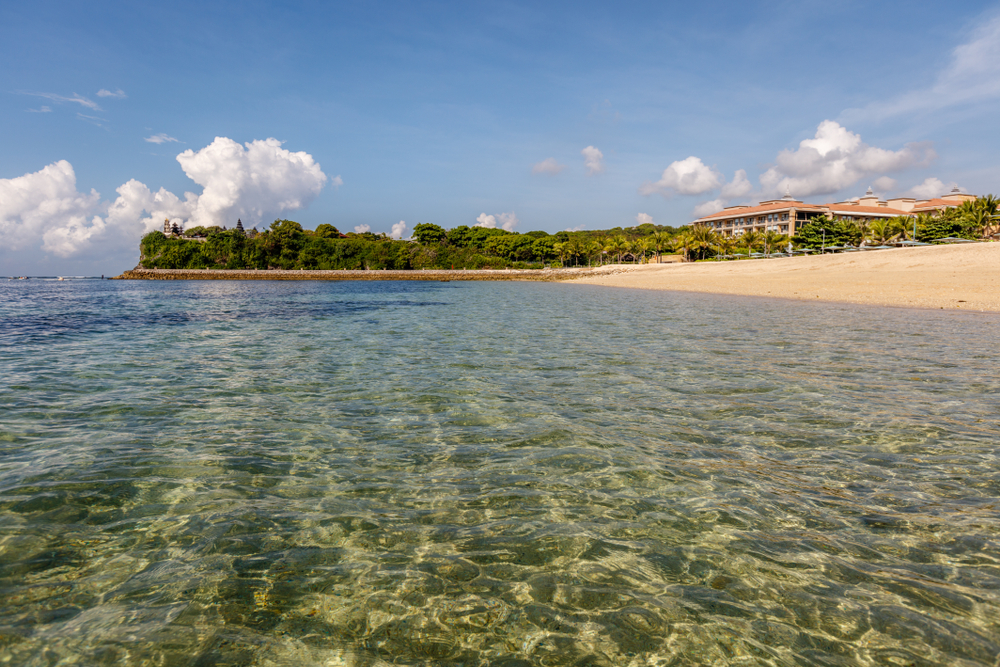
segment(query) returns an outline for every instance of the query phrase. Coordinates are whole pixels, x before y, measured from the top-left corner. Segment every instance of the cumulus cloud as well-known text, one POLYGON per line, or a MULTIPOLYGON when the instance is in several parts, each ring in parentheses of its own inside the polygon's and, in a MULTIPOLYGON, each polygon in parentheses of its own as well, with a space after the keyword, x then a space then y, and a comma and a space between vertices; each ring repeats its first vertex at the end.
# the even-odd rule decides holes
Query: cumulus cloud
POLYGON ((201 194, 186 192, 182 198, 162 188, 154 193, 145 184, 133 179, 119 187, 114 203, 102 202, 96 190, 86 194, 77 191, 75 173, 70 163, 64 160, 48 165, 40 171, 11 179, 0 179, 0 236, 4 238, 3 250, 13 250, 34 247, 61 257, 79 256, 99 241, 102 248, 133 246, 143 233, 160 228, 165 218, 187 226, 231 225, 236 218, 242 218, 245 223, 260 224, 287 211, 301 209, 319 194, 327 178, 310 154, 285 150, 276 139, 249 142, 243 146, 232 140, 220 137, 200 151, 187 150, 176 157, 188 176, 204 189, 201 194))
POLYGON ((330 182, 333 187, 338 190, 343 184, 343 180, 340 175, 339 175, 332 178, 330 182))
POLYGON ((69 161, 61 160, 38 171, 11 179, 0 179, 0 235, 3 239, 3 249, 17 252, 41 241, 44 251, 66 256, 64 244, 61 237, 70 234, 78 234, 103 223, 96 215, 100 202, 100 196, 94 189, 88 194, 78 192, 76 188, 76 175, 69 161))
POLYGON ((819 124, 814 138, 801 141, 798 150, 784 150, 777 156, 776 164, 762 174, 760 180, 765 191, 774 194, 787 191, 796 197, 832 193, 855 184, 864 177, 876 174, 902 170, 910 167, 927 165, 937 155, 928 143, 911 143, 896 151, 869 146, 861 141, 860 135, 851 132, 834 121, 825 120, 819 124))
POLYGON ((565 167, 565 165, 558 163, 555 159, 550 157, 536 164, 532 168, 532 174, 547 174, 552 175, 560 173, 565 167))
POLYGON ((569 232, 578 232, 584 230, 586 227, 585 223, 572 228, 568 228, 562 231, 569 232))
POLYGON ((58 103, 75 103, 92 110, 98 111, 102 110, 98 104, 87 98, 74 93, 72 97, 67 97, 52 93, 26 92, 20 94, 45 98, 58 103))
POLYGON ((282 148, 282 142, 272 138, 249 142, 244 145, 224 137, 217 137, 210 145, 196 152, 188 149, 176 157, 188 177, 203 187, 203 193, 197 198, 189 217, 190 224, 207 226, 238 218, 255 223, 263 222, 277 213, 304 208, 319 194, 328 179, 311 155, 304 152, 292 152, 282 148))
POLYGON ((519 220, 514 212, 508 213, 501 213, 495 216, 482 213, 477 217, 477 223, 472 226, 479 227, 489 228, 491 229, 499 227, 507 231, 512 231, 519 225, 519 220))
POLYGON ((594 146, 588 146, 580 151, 584 158, 584 162, 588 175, 595 175, 604 171, 604 165, 603 161, 604 157, 602 152, 594 146))
POLYGON ((112 98, 121 99, 128 97, 120 88, 115 91, 111 91, 106 89, 102 89, 97 92, 97 96, 102 97, 108 97, 112 98))
POLYGON ((664 170, 659 181, 644 183, 639 189, 640 194, 647 195, 659 193, 665 197, 670 197, 674 194, 693 195, 701 194, 718 188, 723 180, 722 175, 704 164, 698 157, 691 156, 683 160, 673 162, 664 170))
POLYGON ((653 219, 651 215, 644 213, 640 213, 636 215, 636 220, 638 225, 649 224, 653 224, 653 219))
POLYGON ((895 179, 885 176, 883 176, 873 181, 872 186, 877 193, 884 193, 892 190, 896 187, 897 183, 895 179))
POLYGON ((366 224, 361 224, 363 225, 358 225, 354 227, 355 233, 362 234, 367 233, 371 231, 370 225, 366 224))
POLYGON ((164 133, 160 133, 146 138, 143 140, 150 143, 161 144, 171 142, 179 142, 179 140, 164 133))
POLYGON ((978 27, 972 31, 970 40, 953 49, 949 62, 940 70, 929 88, 913 90, 891 98, 873 103, 862 109, 851 109, 844 112, 843 118, 849 121, 862 119, 882 120, 904 114, 928 112, 955 106, 972 104, 997 99, 1000 95, 1000 14, 980 21, 978 27))
POLYGON ((402 220, 397 223, 393 225, 389 236, 394 239, 402 239, 408 225, 402 220))
POLYGON ((936 177, 925 178, 923 182, 909 189, 906 194, 918 199, 930 199, 942 196, 947 193, 957 185, 954 182, 946 184, 936 177))
POLYGON ((716 198, 696 205, 693 210, 693 214, 698 218, 713 214, 723 210, 726 206, 726 200, 720 198, 716 198))
POLYGON ((748 179, 745 170, 741 169, 735 172, 734 177, 732 181, 722 186, 721 193, 723 199, 731 199, 743 197, 749 194, 753 190, 753 186, 748 179))

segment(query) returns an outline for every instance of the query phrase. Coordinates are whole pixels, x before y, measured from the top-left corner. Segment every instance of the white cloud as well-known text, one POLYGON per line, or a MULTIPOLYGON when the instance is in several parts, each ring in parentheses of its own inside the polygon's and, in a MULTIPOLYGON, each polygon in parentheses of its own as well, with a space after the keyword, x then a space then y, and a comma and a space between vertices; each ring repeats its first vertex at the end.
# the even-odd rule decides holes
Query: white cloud
POLYGON ((576 232, 584 230, 586 227, 585 223, 572 228, 568 228, 562 231, 569 232, 576 232))
POLYGON ((584 162, 588 175, 595 175, 604 171, 603 154, 600 150, 593 146, 588 146, 580 151, 584 158, 584 162))
POLYGON ((664 170, 659 181, 655 183, 649 182, 643 184, 639 189, 640 194, 649 195, 657 192, 668 198, 675 193, 686 195, 697 195, 716 189, 721 185, 723 178, 721 174, 707 166, 697 157, 691 156, 683 160, 673 162, 664 170))
POLYGON ((371 231, 371 226, 367 224, 363 224, 354 227, 355 233, 362 234, 367 233, 371 231))
POLYGON ((402 239, 408 225, 402 219, 400 222, 393 225, 389 236, 394 239, 402 239))
POLYGON ((102 89, 97 92, 97 97, 107 97, 121 99, 128 97, 120 88, 113 92, 106 89, 102 89))
POLYGON ((935 177, 925 178, 923 182, 911 188, 905 193, 919 199, 930 199, 939 197, 951 191, 956 185, 954 182, 947 184, 935 177))
POLYGON ((160 133, 146 138, 145 137, 144 141, 156 144, 161 144, 171 142, 179 142, 179 140, 164 133, 160 133))
POLYGON ((532 174, 548 174, 552 175, 560 173, 565 167, 565 165, 558 163, 555 159, 550 157, 536 164, 532 168, 532 174))
POLYGON ((72 97, 67 97, 51 93, 23 92, 21 94, 32 96, 40 97, 51 100, 58 103, 75 103, 87 108, 97 111, 101 110, 98 104, 87 98, 74 93, 72 97))
POLYGON ((331 178, 331 184, 335 189, 339 189, 343 184, 343 180, 340 175, 331 178))
POLYGON ((498 219, 500 228, 509 231, 513 231, 515 227, 519 224, 519 220, 514 212, 508 213, 501 213, 496 216, 482 213, 477 217, 477 223, 473 226, 493 229, 498 227, 498 219))
POLYGON ((186 150, 176 158, 188 177, 203 187, 203 192, 197 199, 189 219, 190 224, 205 226, 230 222, 234 218, 242 218, 244 222, 261 223, 281 212, 304 208, 318 195, 327 181, 327 177, 310 154, 303 152, 291 152, 282 148, 282 142, 272 138, 247 142, 245 147, 226 137, 217 137, 210 145, 198 151, 186 150))
POLYGON ((843 118, 850 121, 861 119, 881 120, 903 114, 926 112, 1000 98, 1000 14, 980 22, 977 28, 972 31, 971 39, 953 49, 949 63, 938 73, 932 85, 928 88, 911 91, 885 101, 875 102, 862 109, 851 109, 844 112, 843 118))
POLYGON ((834 121, 825 120, 819 124, 814 138, 801 141, 797 151, 784 150, 777 156, 776 164, 761 175, 760 180, 766 192, 774 194, 787 191, 796 197, 832 193, 855 184, 863 178, 875 174, 902 170, 910 167, 926 165, 937 156, 928 143, 909 144, 897 152, 870 146, 862 142, 859 135, 851 132, 834 121))
POLYGON ((748 179, 745 170, 741 169, 735 172, 734 177, 732 181, 722 186, 721 193, 723 199, 731 199, 743 197, 752 192, 753 186, 748 179))
POLYGON ((726 201, 721 198, 713 199, 694 206, 693 213, 696 218, 699 218, 716 213, 722 210, 726 207, 726 201))
POLYGON ((636 215, 636 220, 638 225, 649 224, 653 224, 653 219, 651 215, 644 213, 640 213, 636 215))
POLYGON ((512 231, 519 225, 519 220, 514 212, 508 213, 500 213, 497 217, 502 229, 508 231, 512 231))
POLYGON ((257 224, 305 206, 320 192, 327 178, 309 154, 303 152, 293 153, 282 148, 279 141, 272 139, 247 143, 246 148, 228 138, 217 138, 214 142, 200 151, 185 151, 176 158, 189 177, 204 188, 201 194, 185 193, 183 199, 162 188, 153 194, 145 184, 133 179, 117 188, 118 197, 113 203, 101 202, 99 194, 93 190, 88 194, 77 192, 75 173, 70 163, 64 160, 51 164, 39 171, 11 179, 0 179, 0 235, 4 239, 3 250, 17 250, 35 247, 61 257, 79 256, 99 242, 102 255, 112 248, 134 247, 142 233, 161 228, 164 218, 190 226, 231 225, 237 217, 246 223, 257 224))
POLYGON ((884 176, 873 181, 872 186, 877 193, 883 193, 891 191, 896 187, 897 183, 896 179, 884 176))
POLYGON ((28 109, 27 112, 38 113, 49 113, 52 111, 50 107, 43 105, 38 109, 28 109))
POLYGON ((100 195, 94 190, 87 194, 76 191, 76 177, 72 166, 68 161, 62 160, 45 167, 39 171, 11 179, 0 179, 0 235, 3 239, 3 250, 18 251, 42 242, 44 250, 63 256, 68 255, 60 234, 82 233, 104 222, 95 216, 100 204, 100 195))

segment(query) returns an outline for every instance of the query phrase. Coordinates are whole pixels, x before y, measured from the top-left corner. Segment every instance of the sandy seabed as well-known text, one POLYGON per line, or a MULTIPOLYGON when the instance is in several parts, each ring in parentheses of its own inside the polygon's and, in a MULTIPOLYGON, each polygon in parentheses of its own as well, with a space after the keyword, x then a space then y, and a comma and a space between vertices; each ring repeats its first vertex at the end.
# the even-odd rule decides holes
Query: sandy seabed
POLYGON ((1000 243, 970 244, 921 247, 785 258, 673 264, 604 267, 570 282, 618 287, 696 292, 919 308, 952 309, 1000 312, 1000 243))

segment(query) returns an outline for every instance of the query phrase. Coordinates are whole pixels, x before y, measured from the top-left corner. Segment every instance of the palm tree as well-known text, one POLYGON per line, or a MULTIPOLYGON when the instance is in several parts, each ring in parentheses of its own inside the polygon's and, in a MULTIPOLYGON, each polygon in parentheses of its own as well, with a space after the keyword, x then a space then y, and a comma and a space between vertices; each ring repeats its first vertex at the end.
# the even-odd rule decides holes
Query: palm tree
POLYGON ((622 262, 622 254, 627 251, 628 243, 624 236, 617 236, 610 239, 605 247, 605 250, 616 256, 618 264, 622 262))
POLYGON ((584 253, 588 259, 588 267, 591 266, 591 260, 596 256, 599 258, 604 245, 597 239, 591 239, 584 244, 584 253))
POLYGON ((768 230, 762 234, 762 240, 764 245, 765 253, 769 253, 781 248, 783 243, 788 238, 785 234, 772 230, 768 230))
POLYGON ((763 239, 762 234, 758 231, 753 229, 749 229, 742 236, 742 240, 746 243, 747 247, 748 253, 753 253, 756 247, 760 245, 763 239))
POLYGON ((663 230, 658 232, 654 232, 649 238, 652 242, 654 250, 656 254, 657 260, 659 262, 663 251, 670 247, 671 239, 669 234, 663 230))
POLYGON ((693 247, 693 237, 690 229, 685 229, 672 238, 672 249, 676 251, 681 251, 683 256, 683 261, 690 261, 690 254, 693 247))
POLYGON ((875 245, 883 245, 897 235, 896 228, 896 224, 892 221, 895 219, 887 219, 882 218, 873 220, 869 226, 868 233, 868 237, 875 245))
POLYGON ((728 235, 718 235, 716 242, 716 250, 721 255, 730 255, 733 251, 735 247, 735 238, 728 235))
POLYGON ((691 249, 697 251, 699 258, 703 259, 706 253, 713 248, 717 240, 717 235, 714 230, 706 226, 699 225, 690 232, 691 240, 691 249))

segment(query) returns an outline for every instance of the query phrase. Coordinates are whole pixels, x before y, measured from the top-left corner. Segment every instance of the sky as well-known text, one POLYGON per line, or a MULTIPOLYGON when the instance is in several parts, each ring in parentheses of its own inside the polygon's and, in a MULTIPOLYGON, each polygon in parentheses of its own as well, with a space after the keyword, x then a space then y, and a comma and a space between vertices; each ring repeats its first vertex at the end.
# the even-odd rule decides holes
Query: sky
POLYGON ((721 2, 379 2, 35 2, 0 3, 0 275, 111 275, 138 263, 138 238, 170 219, 183 225, 266 227, 278 217, 296 220, 309 230, 327 222, 344 232, 371 230, 406 239, 418 223, 497 226, 515 231, 613 228, 649 222, 677 226, 727 206, 783 196, 821 203, 861 196, 870 185, 881 196, 937 197, 955 187, 974 194, 1000 193, 1000 3, 721 2))

